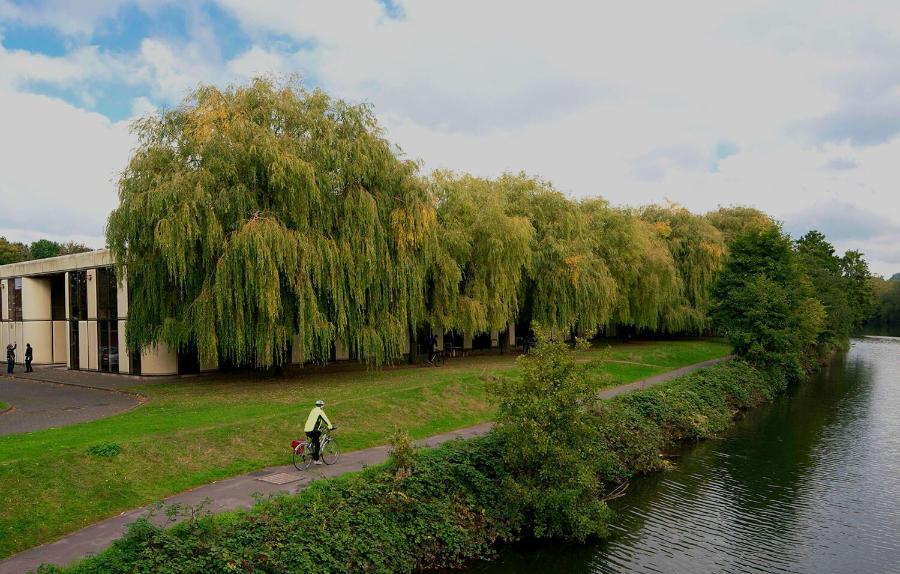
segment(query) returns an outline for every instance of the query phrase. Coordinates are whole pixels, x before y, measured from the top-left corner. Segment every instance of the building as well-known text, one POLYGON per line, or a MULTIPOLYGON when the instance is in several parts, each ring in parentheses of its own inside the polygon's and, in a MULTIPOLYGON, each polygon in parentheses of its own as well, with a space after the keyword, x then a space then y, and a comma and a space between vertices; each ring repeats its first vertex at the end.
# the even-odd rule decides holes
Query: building
MULTIPOLYGON (((204 365, 195 351, 171 349, 165 344, 136 353, 129 352, 125 338, 125 329, 128 318, 128 292, 126 280, 118 281, 109 249, 88 252, 0 266, 0 348, 12 343, 17 345, 17 360, 21 363, 26 342, 32 345, 35 365, 48 364, 65 365, 71 369, 76 369, 136 375, 173 375, 215 370, 217 365, 204 365)), ((438 334, 438 347, 458 350, 485 349, 499 346, 501 338, 511 346, 516 345, 515 327, 511 325, 507 331, 468 335, 438 334)), ((332 348, 331 360, 348 360, 352 358, 346 346, 339 343, 332 348)), ((303 361, 299 342, 292 347, 292 363, 303 361)), ((421 341, 427 340, 424 333, 417 338, 421 341)))

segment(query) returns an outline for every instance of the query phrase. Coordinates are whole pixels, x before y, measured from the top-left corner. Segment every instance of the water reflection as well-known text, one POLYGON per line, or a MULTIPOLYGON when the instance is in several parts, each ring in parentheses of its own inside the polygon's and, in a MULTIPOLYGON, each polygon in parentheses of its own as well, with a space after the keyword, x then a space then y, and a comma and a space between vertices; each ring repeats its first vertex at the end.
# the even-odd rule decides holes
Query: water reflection
POLYGON ((675 471, 635 481, 627 496, 615 502, 619 517, 612 539, 588 546, 543 546, 509 549, 498 563, 476 567, 475 572, 496 574, 518 572, 900 572, 900 338, 857 339, 848 353, 835 358, 825 370, 770 406, 750 413, 722 440, 708 441, 683 452, 675 471))

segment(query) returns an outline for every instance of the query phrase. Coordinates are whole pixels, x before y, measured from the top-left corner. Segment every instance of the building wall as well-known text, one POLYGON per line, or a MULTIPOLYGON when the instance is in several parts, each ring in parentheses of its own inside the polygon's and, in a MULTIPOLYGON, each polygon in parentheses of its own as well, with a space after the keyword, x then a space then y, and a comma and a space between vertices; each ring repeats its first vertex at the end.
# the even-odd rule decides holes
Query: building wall
MULTIPOLYGON (((70 332, 69 323, 71 319, 70 290, 71 272, 85 270, 87 277, 87 316, 79 321, 78 359, 80 369, 95 370, 99 368, 99 351, 97 279, 97 268, 114 264, 108 249, 0 266, 0 303, 2 310, 0 325, 0 344, 4 349, 7 343, 18 343, 17 360, 23 361, 25 343, 30 342, 34 347, 34 363, 61 363, 70 367, 70 332), (6 279, 22 277, 22 322, 10 322, 6 279), (51 276, 64 276, 64 291, 66 320, 52 321, 51 276)), ((120 277, 116 293, 117 306, 119 361, 119 373, 129 373, 131 369, 130 354, 127 350, 126 333, 128 310, 128 294, 126 277, 120 277)), ((162 345, 142 352, 141 373, 151 375, 169 375, 177 373, 177 354, 166 346, 162 345)), ((203 369, 215 369, 217 365, 202 365, 203 369)))
POLYGON ((145 375, 168 375, 177 374, 177 353, 173 352, 166 344, 162 343, 155 347, 144 349, 141 355, 141 373, 145 375))

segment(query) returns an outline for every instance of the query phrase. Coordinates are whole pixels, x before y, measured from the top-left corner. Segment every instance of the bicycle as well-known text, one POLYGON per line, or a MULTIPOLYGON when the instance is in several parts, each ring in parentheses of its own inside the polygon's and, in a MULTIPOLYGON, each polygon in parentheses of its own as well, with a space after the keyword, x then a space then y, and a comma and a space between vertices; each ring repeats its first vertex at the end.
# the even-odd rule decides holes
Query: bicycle
POLYGON ((444 362, 444 352, 437 350, 432 353, 430 357, 425 361, 424 366, 432 366, 436 367, 441 366, 444 362))
MULTIPOLYGON (((305 440, 296 440, 292 441, 291 445, 293 453, 292 458, 293 464, 297 470, 306 470, 312 465, 313 461, 312 455, 313 449, 312 441, 308 438, 305 440)), ((319 457, 322 462, 327 465, 335 464, 339 460, 341 453, 337 443, 331 435, 332 431, 337 430, 337 426, 330 430, 324 429, 320 437, 320 448, 319 457)))

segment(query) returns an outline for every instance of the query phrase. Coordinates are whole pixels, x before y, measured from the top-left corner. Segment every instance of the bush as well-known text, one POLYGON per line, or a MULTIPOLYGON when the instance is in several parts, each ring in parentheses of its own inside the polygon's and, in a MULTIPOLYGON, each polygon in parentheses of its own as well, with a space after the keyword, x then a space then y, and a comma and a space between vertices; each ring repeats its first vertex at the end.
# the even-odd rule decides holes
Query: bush
POLYGON ((112 458, 118 455, 122 449, 118 443, 101 443, 90 446, 85 450, 88 455, 100 458, 112 458))
POLYGON ((784 389, 784 382, 740 360, 699 371, 666 384, 604 401, 596 400, 594 386, 563 344, 544 342, 523 362, 523 381, 496 381, 500 412, 497 429, 485 437, 448 443, 438 448, 415 451, 407 434, 397 431, 391 461, 342 478, 317 481, 297 495, 261 500, 252 510, 204 516, 201 512, 171 528, 161 528, 146 520, 138 520, 112 548, 67 569, 45 568, 43 572, 148 572, 188 574, 214 572, 260 572, 283 573, 305 571, 387 573, 459 568, 469 560, 492 557, 498 544, 532 536, 577 539, 605 535, 612 515, 602 498, 606 486, 664 467, 658 454, 680 441, 707 438, 726 428, 736 412, 762 403, 784 389))

